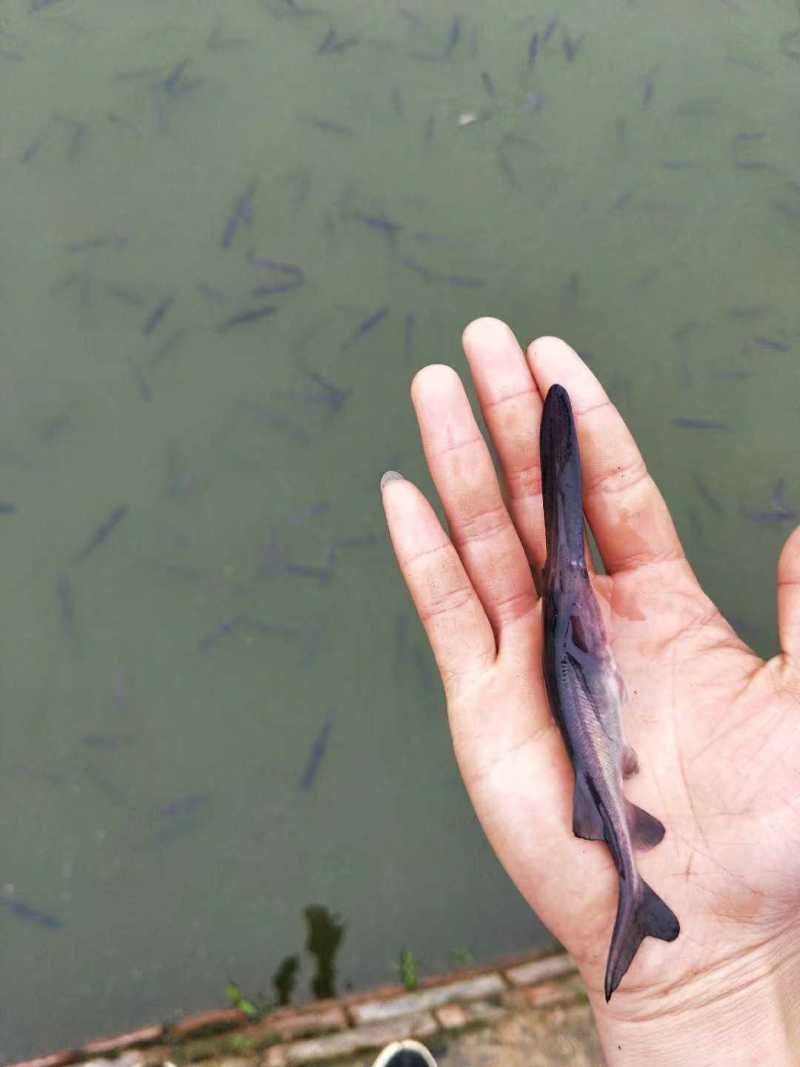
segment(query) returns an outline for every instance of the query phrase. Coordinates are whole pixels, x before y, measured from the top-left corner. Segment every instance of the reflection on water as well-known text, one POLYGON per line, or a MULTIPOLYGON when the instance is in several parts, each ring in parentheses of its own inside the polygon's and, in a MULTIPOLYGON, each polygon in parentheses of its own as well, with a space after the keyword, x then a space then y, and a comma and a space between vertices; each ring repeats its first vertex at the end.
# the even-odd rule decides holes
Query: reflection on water
MULTIPOLYGON (((445 969, 456 950, 480 961, 547 939, 486 848, 453 766, 438 677, 387 546, 377 488, 383 470, 395 467, 429 490, 408 402, 409 376, 429 360, 464 366, 458 336, 471 317, 503 316, 523 338, 560 333, 583 353, 623 411, 669 499, 693 563, 712 597, 761 653, 774 649, 774 562, 800 501, 792 450, 800 327, 796 300, 800 199, 796 114, 800 16, 793 0, 618 0, 609 4, 508 2, 501 13, 461 0, 366 5, 349 0, 252 0, 222 8, 210 0, 9 0, 0 10, 2 237, 0 244, 0 516, 4 566, 0 572, 0 852, 3 862, 0 920, 6 966, 0 975, 0 1058, 15 1057, 218 1003, 227 976, 289 1000, 305 928, 297 901, 324 900, 331 911, 338 989, 388 980, 405 945, 426 971, 445 969)), ((316 974, 320 990, 333 981, 332 957, 316 974)))

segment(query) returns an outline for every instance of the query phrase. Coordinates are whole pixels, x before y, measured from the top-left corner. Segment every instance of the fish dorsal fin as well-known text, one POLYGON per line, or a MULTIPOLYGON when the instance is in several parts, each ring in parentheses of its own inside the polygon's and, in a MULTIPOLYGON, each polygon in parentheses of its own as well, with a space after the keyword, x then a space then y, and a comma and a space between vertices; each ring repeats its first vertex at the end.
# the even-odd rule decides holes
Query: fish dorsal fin
POLYGON ((631 802, 626 800, 626 816, 632 843, 634 847, 642 851, 647 851, 660 843, 665 834, 665 828, 659 820, 631 802))
POLYGON ((600 812, 586 779, 581 773, 576 776, 573 816, 573 832, 575 836, 587 840, 605 840, 605 826, 600 812))

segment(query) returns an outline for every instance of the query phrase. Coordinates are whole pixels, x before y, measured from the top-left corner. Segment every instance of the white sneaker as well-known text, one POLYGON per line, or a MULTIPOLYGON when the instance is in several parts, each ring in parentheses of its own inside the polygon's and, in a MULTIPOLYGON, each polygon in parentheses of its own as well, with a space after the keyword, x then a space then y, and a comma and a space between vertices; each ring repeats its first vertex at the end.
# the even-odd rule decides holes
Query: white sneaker
POLYGON ((393 1043, 385 1047, 374 1062, 373 1067, 437 1067, 436 1061, 429 1051, 421 1044, 411 1039, 393 1043))

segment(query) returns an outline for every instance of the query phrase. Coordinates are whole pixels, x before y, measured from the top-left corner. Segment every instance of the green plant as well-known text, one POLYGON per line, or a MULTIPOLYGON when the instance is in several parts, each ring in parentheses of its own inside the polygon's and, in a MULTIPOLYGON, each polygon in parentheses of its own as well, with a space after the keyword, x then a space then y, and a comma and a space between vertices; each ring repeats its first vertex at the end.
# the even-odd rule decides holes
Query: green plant
POLYGON ((254 1037, 242 1034, 235 1034, 230 1037, 227 1042, 227 1050, 231 1053, 237 1055, 250 1055, 257 1051, 258 1047, 258 1043, 254 1037))
POLYGON ((244 997, 240 989, 237 984, 233 982, 229 982, 226 988, 226 998, 231 1005, 241 1011, 250 1018, 256 1018, 263 1014, 253 1001, 244 997))
POLYGON ((402 949, 400 956, 399 969, 402 982, 407 991, 417 990, 419 983, 418 962, 410 950, 402 949))

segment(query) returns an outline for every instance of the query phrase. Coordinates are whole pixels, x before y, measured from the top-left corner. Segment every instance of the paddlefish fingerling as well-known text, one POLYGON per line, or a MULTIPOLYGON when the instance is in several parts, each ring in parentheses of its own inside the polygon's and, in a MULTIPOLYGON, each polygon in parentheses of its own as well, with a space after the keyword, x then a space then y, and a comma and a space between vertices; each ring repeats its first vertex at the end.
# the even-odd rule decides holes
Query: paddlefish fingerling
POLYGON ((543 574, 544 677, 551 710, 562 734, 575 774, 573 833, 579 838, 606 842, 619 876, 619 897, 603 988, 607 1002, 619 986, 645 936, 672 942, 680 933, 679 919, 638 873, 633 850, 654 848, 663 838, 666 830, 657 818, 628 801, 623 794, 622 779, 639 770, 635 753, 624 741, 621 716, 625 688, 613 658, 586 566, 580 454, 568 391, 558 384, 551 386, 545 402, 540 433, 540 448, 547 549, 547 559, 543 574))

